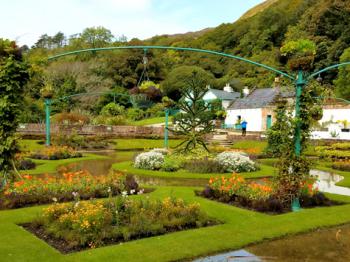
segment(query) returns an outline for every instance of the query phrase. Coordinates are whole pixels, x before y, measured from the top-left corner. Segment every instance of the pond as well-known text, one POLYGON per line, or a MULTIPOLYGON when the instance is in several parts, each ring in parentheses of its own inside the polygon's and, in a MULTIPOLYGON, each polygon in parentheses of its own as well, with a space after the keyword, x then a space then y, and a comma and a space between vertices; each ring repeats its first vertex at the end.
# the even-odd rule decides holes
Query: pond
POLYGON ((313 232, 291 236, 276 240, 264 242, 260 244, 249 246, 243 250, 234 251, 207 257, 194 260, 194 261, 199 262, 250 261, 282 261, 286 262, 303 261, 350 261, 350 224, 326 229, 319 229, 313 232))

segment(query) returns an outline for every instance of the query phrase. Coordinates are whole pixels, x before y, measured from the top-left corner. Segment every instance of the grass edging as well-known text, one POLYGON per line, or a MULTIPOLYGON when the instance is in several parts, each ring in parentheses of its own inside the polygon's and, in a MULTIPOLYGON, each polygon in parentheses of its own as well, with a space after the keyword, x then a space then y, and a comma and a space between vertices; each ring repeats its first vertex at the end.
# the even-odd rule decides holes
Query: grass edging
MULTIPOLYGON (((205 179, 209 179, 214 176, 219 176, 230 177, 232 173, 224 173, 226 174, 218 173, 203 174, 201 173, 192 173, 186 170, 181 169, 175 172, 158 171, 150 170, 146 170, 135 168, 132 161, 126 161, 124 162, 116 163, 112 165, 112 168, 117 171, 124 172, 130 174, 142 176, 147 176, 163 178, 189 178, 194 179, 198 178, 205 179)), ((275 175, 276 169, 272 167, 267 165, 261 164, 260 166, 260 170, 253 172, 249 172, 239 173, 246 178, 259 178, 270 177, 275 175)))

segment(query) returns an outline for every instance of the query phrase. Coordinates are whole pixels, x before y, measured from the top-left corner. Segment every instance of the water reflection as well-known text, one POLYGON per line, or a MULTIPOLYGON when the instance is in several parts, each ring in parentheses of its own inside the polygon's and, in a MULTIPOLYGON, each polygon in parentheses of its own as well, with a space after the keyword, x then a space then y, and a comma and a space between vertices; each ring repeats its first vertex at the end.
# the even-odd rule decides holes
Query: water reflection
POLYGON ((309 261, 318 261, 320 262, 337 261, 341 262, 350 261, 350 224, 338 227, 326 229, 320 229, 310 233, 302 234, 285 238, 261 243, 256 245, 250 246, 245 249, 194 260, 197 262, 216 262, 239 261, 281 261, 286 262, 309 261))
POLYGON ((310 173, 313 176, 317 177, 317 181, 316 184, 318 187, 320 191, 324 192, 337 194, 350 196, 350 188, 342 187, 334 185, 339 182, 345 178, 341 176, 333 173, 317 170, 311 170, 310 173))

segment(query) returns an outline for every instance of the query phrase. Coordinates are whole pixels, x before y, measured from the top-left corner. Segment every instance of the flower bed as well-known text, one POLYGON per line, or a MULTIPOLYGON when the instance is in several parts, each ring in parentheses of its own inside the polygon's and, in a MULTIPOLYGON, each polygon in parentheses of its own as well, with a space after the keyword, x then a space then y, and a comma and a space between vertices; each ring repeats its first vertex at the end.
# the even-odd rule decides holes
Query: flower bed
POLYGON ((110 200, 105 202, 95 201, 91 201, 60 204, 54 204, 44 210, 43 215, 38 218, 32 223, 24 226, 30 231, 47 241, 62 252, 65 253, 76 251, 88 248, 94 248, 109 244, 127 241, 140 238, 153 236, 186 229, 207 226, 215 224, 215 222, 210 220, 205 213, 200 210, 200 205, 196 203, 186 204, 182 199, 166 198, 162 201, 145 199, 141 200, 132 200, 125 197, 119 197, 115 200, 110 200))
POLYGON ((66 146, 53 146, 49 147, 46 147, 30 155, 30 158, 36 159, 49 160, 58 160, 62 159, 75 158, 82 157, 82 153, 76 152, 73 148, 66 146))
POLYGON ((259 168, 245 153, 239 152, 225 152, 221 153, 216 156, 208 153, 207 151, 199 150, 195 150, 195 152, 185 154, 177 153, 170 154, 167 152, 163 152, 152 150, 152 151, 140 154, 135 158, 134 167, 147 170, 160 170, 168 172, 175 172, 182 168, 193 173, 226 173, 235 172, 239 173, 244 172, 251 172, 259 170, 259 168))
POLYGON ((215 159, 223 168, 226 172, 234 172, 238 173, 245 172, 252 172, 257 170, 258 168, 254 162, 246 155, 243 154, 245 153, 235 152, 223 152, 218 155, 215 159))
MULTIPOLYGON (((202 191, 196 193, 199 195, 211 199, 241 207, 272 214, 277 214, 289 212, 291 208, 291 203, 283 203, 277 193, 277 185, 267 179, 263 179, 258 182, 248 182, 243 177, 236 174, 234 174, 229 178, 222 177, 220 178, 216 177, 209 180, 209 185, 202 191)), ((305 181, 301 186, 300 197, 300 203, 302 207, 327 206, 339 204, 326 198, 324 194, 318 191, 318 190, 314 185, 315 180, 311 180, 305 181)))
POLYGON ((138 185, 131 176, 127 177, 121 174, 111 174, 107 176, 94 176, 85 171, 64 173, 62 177, 51 176, 39 177, 24 175, 22 180, 7 184, 3 192, 0 193, 0 209, 17 208, 31 205, 44 204, 55 202, 59 202, 70 201, 77 197, 84 199, 107 197, 110 195, 117 195, 124 191, 131 193, 138 193, 139 191, 138 185))

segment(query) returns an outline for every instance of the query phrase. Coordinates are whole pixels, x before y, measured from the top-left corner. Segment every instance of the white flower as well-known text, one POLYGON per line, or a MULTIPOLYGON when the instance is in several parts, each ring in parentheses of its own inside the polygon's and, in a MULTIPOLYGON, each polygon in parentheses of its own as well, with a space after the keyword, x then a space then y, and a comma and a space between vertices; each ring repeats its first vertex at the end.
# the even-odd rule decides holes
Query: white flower
POLYGON ((136 191, 137 190, 134 189, 130 190, 130 194, 134 194, 136 191))
POLYGON ((223 152, 218 155, 215 159, 225 170, 227 172, 236 172, 238 173, 243 172, 247 172, 256 171, 255 163, 249 159, 249 158, 245 153, 237 152, 223 152))
POLYGON ((80 202, 78 201, 74 204, 74 208, 77 208, 79 206, 80 202))
POLYGON ((122 193, 122 197, 127 197, 128 195, 127 191, 123 191, 122 193))
POLYGON ((135 159, 134 166, 137 168, 142 169, 155 170, 159 170, 162 166, 164 162, 164 155, 158 152, 157 152, 149 151, 151 152, 147 152, 139 154, 135 159))
POLYGON ((111 193, 111 187, 108 187, 107 192, 110 193, 111 193))
POLYGON ((138 195, 140 195, 144 193, 144 189, 140 189, 142 190, 139 190, 138 195))
POLYGON ((52 199, 56 204, 57 202, 58 201, 56 197, 53 197, 52 199))

